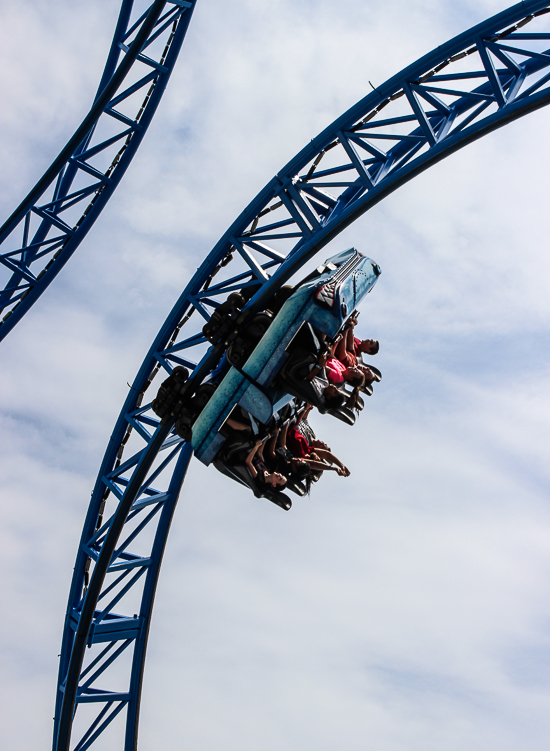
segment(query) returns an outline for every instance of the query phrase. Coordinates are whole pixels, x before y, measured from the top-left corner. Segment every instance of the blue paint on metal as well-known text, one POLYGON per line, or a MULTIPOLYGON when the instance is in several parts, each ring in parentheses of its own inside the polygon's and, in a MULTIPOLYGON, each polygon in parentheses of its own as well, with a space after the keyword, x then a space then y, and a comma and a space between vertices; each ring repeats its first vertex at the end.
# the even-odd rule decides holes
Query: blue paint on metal
POLYGON ((170 2, 155 0, 138 21, 128 28, 134 0, 123 0, 112 44, 94 103, 90 111, 62 151, 25 199, 0 229, 0 264, 11 273, 0 293, 0 312, 6 311, 0 323, 0 342, 30 308, 63 267, 90 229, 119 183, 138 148, 157 108, 179 54, 196 2, 170 2), (98 121, 106 117, 116 119, 125 125, 116 135, 92 144, 98 121), (143 102, 134 117, 114 109, 133 93, 143 90, 148 85, 143 102), (167 38, 160 63, 142 54, 162 32, 167 38), (124 80, 140 63, 154 69, 124 90, 124 80), (108 157, 108 163, 103 170, 90 165, 89 160, 96 156, 108 157), (70 193, 71 187, 77 175, 87 180, 87 187, 70 193), (122 50, 125 58, 116 67, 122 50), (70 219, 63 221, 62 212, 70 219))
POLYGON ((183 351, 194 369, 188 385, 192 390, 218 365, 224 347, 209 347, 199 329, 210 313, 208 302, 224 301, 231 292, 248 286, 255 292, 245 307, 244 317, 263 308, 272 294, 350 223, 414 176, 476 139, 550 102, 550 55, 542 44, 550 39, 546 2, 530 0, 513 6, 447 42, 379 86, 315 138, 275 176, 241 214, 207 256, 183 292, 154 341, 132 385, 108 445, 91 500, 79 547, 70 591, 59 672, 54 749, 68 749, 75 707, 97 709, 76 749, 87 749, 116 721, 126 722, 125 751, 136 748, 141 679, 154 591, 169 524, 192 449, 174 434, 171 423, 160 425, 149 404, 144 403, 145 393, 161 369, 171 372, 174 353, 183 351), (136 638, 95 644, 93 637, 106 612, 123 612, 126 594, 141 600, 140 611, 121 617, 142 619, 143 625, 136 638), (133 651, 128 691, 106 693, 89 678, 121 647, 133 651), (143 513, 140 528, 152 545, 131 534, 143 513), (529 21, 535 34, 519 31, 529 21), (83 662, 90 633, 89 664, 83 662), (131 546, 133 558, 118 557, 117 550, 129 555, 131 546), (229 276, 225 267, 241 265, 229 276), (509 51, 520 41, 522 52, 509 51), (129 562, 137 562, 134 568, 119 568, 129 562), (85 694, 95 701, 76 701, 85 694), (458 71, 452 67, 460 59, 462 68, 458 71), (199 331, 190 330, 198 318, 199 331), (148 515, 158 505, 158 514, 148 515), (331 162, 329 154, 340 154, 331 162))

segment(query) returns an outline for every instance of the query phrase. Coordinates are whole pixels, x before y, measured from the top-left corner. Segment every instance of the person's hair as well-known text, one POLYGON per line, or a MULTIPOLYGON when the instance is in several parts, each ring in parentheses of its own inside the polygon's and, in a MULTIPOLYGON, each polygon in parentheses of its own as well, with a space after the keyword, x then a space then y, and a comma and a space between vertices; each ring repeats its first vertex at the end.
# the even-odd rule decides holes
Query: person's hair
POLYGON ((337 393, 330 396, 324 395, 324 401, 327 408, 332 409, 337 409, 343 405, 344 401, 344 397, 341 393, 337 393))
POLYGON ((359 371, 358 373, 354 373, 351 377, 347 379, 348 383, 356 388, 360 388, 364 385, 365 379, 365 375, 359 371))
POLYGON ((378 353, 379 349, 379 343, 377 340, 373 340, 373 343, 370 350, 369 354, 374 355, 376 355, 378 353))
MULTIPOLYGON (((350 409, 355 410, 358 414, 360 410, 358 402, 360 398, 359 391, 359 386, 356 386, 348 399, 346 403, 346 407, 350 409)), ((363 385, 364 381, 364 374, 362 377, 363 379, 361 385, 363 385)))
POLYGON ((310 467, 306 464, 298 464, 294 473, 293 474, 296 478, 304 483, 308 496, 310 492, 312 481, 312 471, 310 467))

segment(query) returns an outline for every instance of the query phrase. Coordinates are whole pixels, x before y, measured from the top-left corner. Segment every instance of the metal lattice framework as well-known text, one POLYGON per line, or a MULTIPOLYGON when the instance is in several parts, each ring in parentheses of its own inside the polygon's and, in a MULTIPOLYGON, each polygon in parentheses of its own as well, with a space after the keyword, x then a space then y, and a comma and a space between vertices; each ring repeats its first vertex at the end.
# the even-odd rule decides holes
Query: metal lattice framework
POLYGON ((346 226, 408 180, 470 142, 550 102, 550 8, 535 0, 514 6, 452 39, 379 86, 327 128, 279 172, 248 206, 211 251, 185 289, 156 338, 132 386, 110 440, 92 496, 79 547, 69 599, 62 648, 57 699, 54 749, 84 751, 108 728, 124 722, 126 751, 136 747, 139 698, 153 597, 169 526, 192 451, 174 432, 173 423, 161 424, 144 397, 149 388, 153 399, 157 385, 176 364, 186 365, 193 371, 187 387, 194 389, 221 354, 217 348, 208 346, 200 330, 204 322, 231 291, 260 282, 261 287, 247 304, 248 313, 261 309, 264 301, 346 226), (70 747, 73 720, 77 742, 70 747), (522 30, 530 22, 529 34, 522 30))
POLYGON ((4 338, 44 291, 72 255, 99 215, 117 186, 136 152, 157 108, 179 54, 194 8, 195 0, 156 0, 141 12, 133 0, 123 0, 113 40, 95 100, 90 111, 62 151, 25 199, 0 229, 0 315, 0 341, 4 338))

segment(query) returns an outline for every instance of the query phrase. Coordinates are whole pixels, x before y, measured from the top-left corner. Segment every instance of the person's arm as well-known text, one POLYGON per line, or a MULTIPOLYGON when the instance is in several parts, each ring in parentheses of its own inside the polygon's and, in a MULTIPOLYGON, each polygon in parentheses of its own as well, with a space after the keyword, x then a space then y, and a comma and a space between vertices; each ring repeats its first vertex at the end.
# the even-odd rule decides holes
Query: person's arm
POLYGON ((321 471, 328 470, 326 471, 332 470, 337 468, 329 464, 322 461, 316 459, 304 458, 304 460, 312 470, 321 471))
POLYGON ((324 370, 326 365, 327 359, 327 354, 325 353, 319 357, 318 364, 312 367, 306 379, 312 381, 319 373, 319 372, 324 370))
POLYGON ((351 326, 346 333, 346 351, 351 354, 355 354, 354 335, 354 326, 351 326))
POLYGON ((331 357, 335 357, 335 353, 337 348, 339 344, 342 339, 342 335, 340 334, 330 346, 329 350, 330 356, 331 357))
POLYGON ((320 456, 321 459, 325 459, 337 465, 339 469, 343 470, 346 474, 346 476, 350 474, 348 468, 331 452, 324 449, 316 449, 316 453, 320 456))
POLYGON ((252 477, 255 478, 257 477, 258 473, 256 469, 253 464, 253 460, 259 448, 262 443, 261 439, 258 439, 255 444, 249 453, 245 460, 245 464, 249 470, 252 477))
POLYGON ((337 359, 345 363, 348 350, 349 329, 345 334, 340 340, 336 349, 336 355, 337 359))
POLYGON ((313 406, 306 403, 302 409, 297 413, 296 418, 295 424, 297 427, 302 420, 303 419, 307 419, 307 417, 313 406))
POLYGON ((278 445, 283 448, 287 449, 287 436, 290 424, 288 419, 284 424, 282 429, 279 434, 278 445))
POLYGON ((276 458, 275 449, 280 431, 279 428, 275 428, 273 432, 270 435, 269 439, 266 444, 266 447, 268 458, 272 460, 276 458))
POLYGON ((340 476, 348 476, 350 471, 345 468, 340 467, 336 465, 325 463, 325 462, 307 458, 303 459, 313 471, 333 471, 337 472, 340 476))
POLYGON ((265 463, 264 460, 264 455, 265 441, 262 441, 262 442, 259 447, 256 454, 256 459, 260 461, 265 463))

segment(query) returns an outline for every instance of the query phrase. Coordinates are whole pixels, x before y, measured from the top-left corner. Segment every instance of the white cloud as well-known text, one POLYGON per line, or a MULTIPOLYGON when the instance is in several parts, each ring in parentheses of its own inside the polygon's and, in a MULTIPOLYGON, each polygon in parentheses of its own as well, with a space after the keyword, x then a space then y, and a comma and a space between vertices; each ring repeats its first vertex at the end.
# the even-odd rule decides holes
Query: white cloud
MULTIPOLYGON (((550 727, 548 499, 548 257, 545 231, 548 111, 542 110, 470 146, 402 188, 343 233, 330 247, 355 245, 378 260, 384 272, 361 317, 383 342, 377 361, 385 376, 355 430, 319 418, 315 425, 353 470, 350 479, 326 478, 288 514, 243 492, 195 461, 183 490, 163 566, 150 640, 140 733, 142 747, 189 748, 335 748, 422 751, 546 749, 550 727)), ((122 401, 146 350, 183 285, 218 238, 253 196, 306 142, 375 85, 441 42, 502 8, 500 2, 306 2, 234 3, 200 0, 172 80, 135 161, 96 226, 51 288, 3 343, 3 504, 5 710, 4 733, 10 748, 49 744, 57 662, 66 597, 80 530, 99 462, 122 401)), ((109 4, 54 3, 46 16, 38 3, 5 3, 3 77, 1 201, 7 215, 75 128, 95 92, 116 13, 109 4)))

